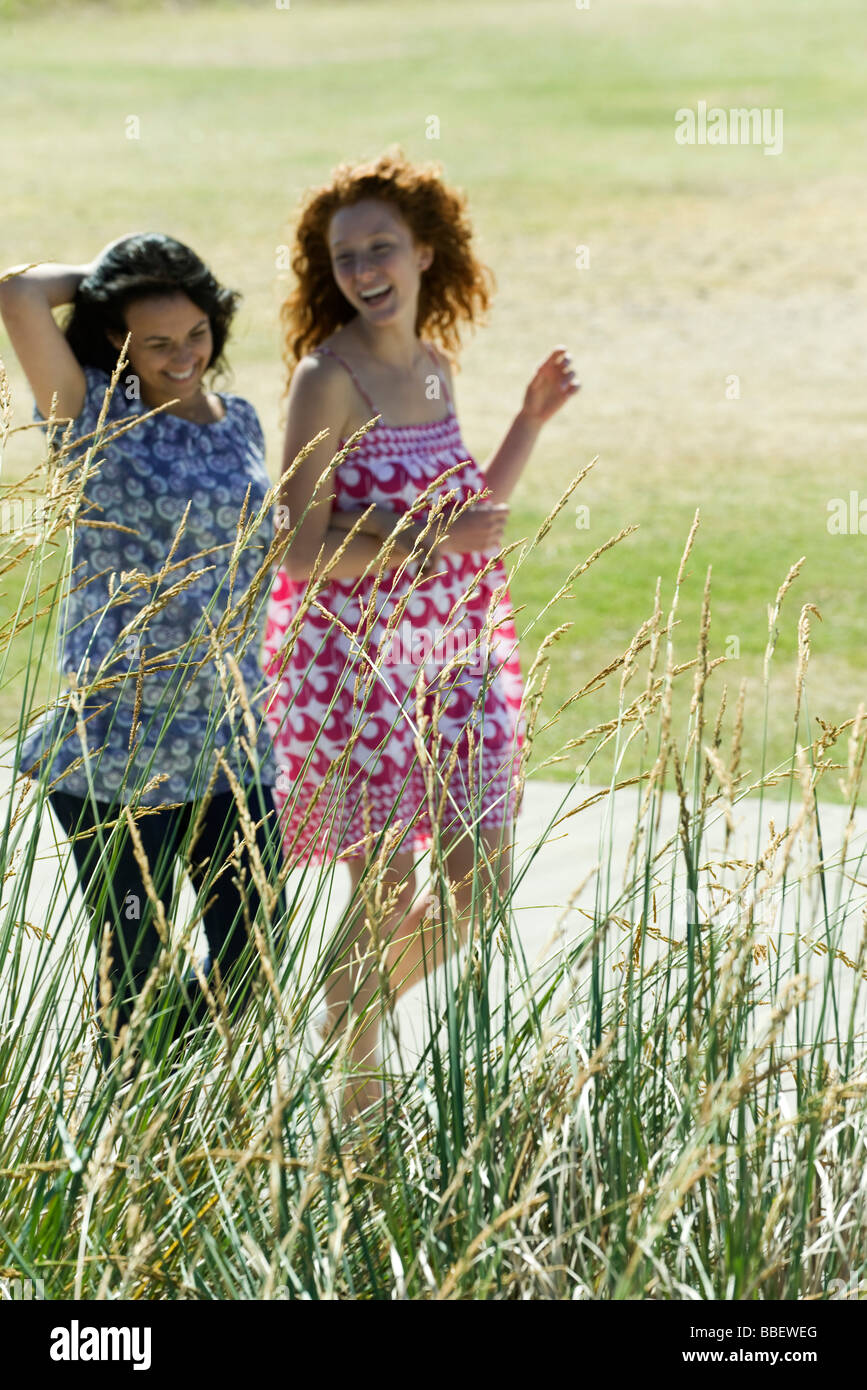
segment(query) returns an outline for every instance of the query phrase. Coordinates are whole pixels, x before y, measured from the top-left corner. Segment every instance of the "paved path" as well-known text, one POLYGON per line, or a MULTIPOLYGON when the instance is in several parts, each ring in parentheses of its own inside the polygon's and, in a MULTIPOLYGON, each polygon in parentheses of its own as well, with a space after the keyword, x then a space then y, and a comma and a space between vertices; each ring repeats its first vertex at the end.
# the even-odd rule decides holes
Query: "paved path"
MULTIPOLYGON (((614 803, 606 796, 573 815, 568 814, 598 790, 590 786, 529 779, 518 823, 515 856, 515 926, 528 963, 541 981, 559 949, 587 934, 598 894, 615 915, 605 940, 610 965, 626 957, 641 910, 640 897, 617 903, 638 806, 637 788, 618 793, 614 803)), ((783 916, 773 914, 781 889, 763 899, 763 931, 795 941, 795 922, 815 979, 828 967, 827 948, 844 951, 851 959, 857 955, 867 897, 859 859, 867 845, 867 811, 859 807, 849 843, 850 878, 846 880, 832 864, 838 855, 848 814, 841 805, 819 808, 827 875, 827 914, 816 869, 816 837, 799 836, 790 867, 783 916)), ((28 818, 26 837, 38 835, 38 860, 28 901, 27 920, 55 932, 60 900, 56 887, 61 863, 55 841, 61 833, 48 814, 37 828, 33 815, 28 818)), ((784 802, 765 800, 760 821, 757 796, 736 803, 733 814, 734 832, 727 851, 727 859, 753 862, 766 846, 771 819, 778 831, 787 826, 784 802)), ((675 889, 673 917, 667 915, 672 896, 669 852, 661 862, 654 894, 660 935, 682 941, 686 930, 686 901, 682 883, 675 889)), ((409 992, 397 1007, 401 1041, 412 1056, 424 1038, 424 986, 409 992)), ((348 896, 348 871, 340 864, 334 870, 330 906, 313 910, 313 940, 327 933, 341 914, 348 896)), ((77 980, 73 963, 84 955, 80 944, 74 952, 68 926, 52 941, 51 958, 64 957, 68 971, 70 994, 85 1003, 86 982, 94 967, 86 962, 77 980)), ((700 857, 705 864, 723 854, 725 821, 721 809, 712 811, 700 857)), ((677 830, 677 802, 670 792, 664 798, 655 844, 661 847, 677 830)), ((841 966, 838 1007, 851 1000, 856 973, 841 966)), ((645 939, 646 962, 668 949, 663 941, 645 939)), ((0 758, 0 798, 9 794, 8 759, 0 758)), ((491 976, 494 994, 501 988, 502 969, 491 976)), ((186 889, 181 908, 188 908, 192 896, 186 889)), ((858 1000, 859 1022, 863 1029, 863 1000, 858 1000)), ((706 906, 700 896, 699 917, 704 921, 706 906)))

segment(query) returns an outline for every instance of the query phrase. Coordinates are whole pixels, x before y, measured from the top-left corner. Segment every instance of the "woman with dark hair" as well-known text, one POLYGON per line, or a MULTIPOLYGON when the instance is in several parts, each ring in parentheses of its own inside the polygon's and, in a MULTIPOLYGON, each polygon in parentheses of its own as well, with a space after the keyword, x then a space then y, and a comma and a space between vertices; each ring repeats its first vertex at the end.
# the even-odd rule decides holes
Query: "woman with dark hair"
POLYGON ((46 766, 50 803, 71 843, 98 950, 109 952, 110 1006, 97 999, 101 1052, 107 1062, 158 956, 177 862, 182 861, 198 894, 211 962, 206 991, 179 978, 182 996, 166 1021, 147 1020, 156 1041, 205 1016, 220 997, 238 1007, 250 998, 249 926, 261 906, 273 921, 280 899, 263 879, 277 872, 273 755, 266 729, 251 704, 263 681, 259 650, 264 620, 263 601, 255 605, 274 531, 263 504, 268 488, 261 426, 251 403, 236 395, 215 393, 207 384, 218 368, 239 295, 221 286, 193 251, 165 235, 141 234, 114 241, 88 266, 41 265, 0 283, 0 313, 36 401, 36 417, 68 421, 82 461, 97 435, 73 529, 72 578, 60 624, 58 664, 71 687, 23 742, 18 765, 33 778, 46 766), (127 365, 105 399, 128 334, 127 365), (51 311, 72 303, 64 331, 51 311), (146 416, 118 435, 117 426, 146 416))

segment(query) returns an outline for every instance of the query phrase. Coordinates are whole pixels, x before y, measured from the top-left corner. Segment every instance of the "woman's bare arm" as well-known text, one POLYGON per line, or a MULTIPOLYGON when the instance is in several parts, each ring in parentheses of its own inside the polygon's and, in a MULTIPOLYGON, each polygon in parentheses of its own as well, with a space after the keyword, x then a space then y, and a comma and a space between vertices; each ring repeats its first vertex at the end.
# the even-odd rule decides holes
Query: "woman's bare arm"
MULTIPOLYGON (((283 462, 284 479, 278 498, 279 529, 296 533, 279 559, 290 578, 300 582, 311 578, 321 549, 318 570, 322 570, 346 541, 346 526, 332 525, 335 494, 333 472, 316 492, 316 483, 335 454, 349 416, 351 391, 348 377, 342 367, 331 359, 308 356, 297 365, 290 387, 283 462), (288 477, 297 455, 325 428, 328 433, 288 477)), ((377 532, 358 533, 352 537, 338 563, 328 572, 331 579, 357 578, 369 568, 374 569, 383 549, 383 540, 377 532)), ((391 562, 398 565, 409 553, 409 544, 397 544, 392 551, 391 562)))
POLYGON ((43 416, 49 416, 53 394, 57 395, 56 413, 60 419, 76 419, 84 403, 86 384, 84 372, 53 316, 52 309, 72 301, 79 283, 92 269, 92 265, 76 266, 49 263, 25 270, 15 267, 5 273, 9 277, 0 281, 0 312, 15 353, 28 380, 38 408, 43 416))

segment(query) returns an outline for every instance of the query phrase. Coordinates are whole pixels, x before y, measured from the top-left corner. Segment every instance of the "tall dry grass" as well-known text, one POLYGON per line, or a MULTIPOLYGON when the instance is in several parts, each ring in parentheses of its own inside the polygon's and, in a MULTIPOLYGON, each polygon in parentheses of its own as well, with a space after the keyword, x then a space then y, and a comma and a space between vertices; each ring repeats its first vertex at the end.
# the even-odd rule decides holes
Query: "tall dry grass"
MULTIPOLYGON (((751 779, 740 766, 746 693, 709 710, 711 574, 694 651, 683 652, 677 611, 699 518, 695 517, 668 600, 659 581, 653 609, 625 649, 571 695, 569 705, 601 687, 610 692, 610 717, 559 751, 591 772, 600 748, 641 748, 641 773, 595 792, 573 811, 556 810, 538 843, 523 847, 508 893, 484 895, 478 822, 470 821, 479 883, 466 949, 451 949, 425 982, 426 1041, 418 1061, 403 1053, 379 949, 358 965, 381 972, 384 1110, 377 1124, 342 1123, 340 1099, 351 1073, 346 1027, 323 1041, 313 1023, 327 965, 341 954, 341 927, 327 951, 315 936, 309 904, 330 892, 329 870, 312 866, 282 886, 259 865, 263 910, 250 931, 251 1008, 234 1017, 215 982, 207 981, 208 1021, 178 1044, 169 1041, 189 970, 199 908, 185 915, 177 892, 159 907, 165 943, 134 1016, 106 1070, 96 1061, 97 1009, 86 1002, 90 979, 101 977, 100 1009, 112 1010, 107 970, 74 896, 60 928, 54 928, 70 889, 37 855, 36 822, 49 823, 45 784, 15 783, 3 811, 0 1027, 0 1229, 3 1275, 43 1279, 48 1298, 153 1299, 395 1298, 788 1299, 856 1296, 865 1287, 865 1088, 863 1016, 867 914, 847 951, 862 873, 856 814, 867 736, 863 705, 846 725, 805 738, 812 606, 800 611, 791 761, 751 779), (607 805, 590 907, 575 893, 584 926, 544 968, 530 970, 516 926, 513 897, 550 835, 601 797, 607 805), (849 821, 836 851, 821 836, 820 790, 844 734, 849 821), (733 812, 757 797, 761 835, 749 860, 733 853, 733 812), (764 790, 783 785, 789 793, 785 823, 761 831, 764 790), (623 881, 613 868, 622 850, 615 813, 626 797, 635 805, 623 881), (677 683, 692 683, 689 720, 677 728, 671 696, 677 683), (41 893, 42 920, 31 920, 29 904, 41 893), (707 848, 722 833, 722 854, 707 848)), ((82 460, 50 424, 51 451, 38 471, 9 492, 45 501, 45 520, 3 535, 2 574, 21 596, 5 640, 0 681, 20 681, 6 663, 12 638, 30 634, 19 721, 7 746, 13 776, 47 650, 38 619, 61 608, 85 481, 110 437, 99 428, 82 460), (53 547, 67 558, 56 581, 43 580, 53 547)), ((267 595, 271 566, 264 562, 255 585, 212 624, 208 659, 252 746, 262 701, 239 684, 236 658, 267 595)), ((522 617, 528 734, 522 772, 534 777, 533 740, 563 712, 545 709, 546 681, 562 629, 545 632, 545 613, 522 617)), ((437 840, 431 856, 431 877, 447 935, 455 942, 454 894, 437 840)), ((765 675, 766 709, 775 644, 796 564, 770 606, 765 675)), ((371 886, 363 901, 372 939, 380 941, 389 902, 371 886)), ((628 526, 564 577, 564 594, 628 532, 628 526)), ((543 541, 556 509, 532 539, 511 548, 512 576, 543 541)), ((78 702, 103 688, 96 670, 71 692, 78 702)), ((433 804, 449 792, 446 782, 425 762, 433 804)), ((250 814, 238 785, 245 839, 254 847, 250 814)), ((256 518, 246 518, 237 546, 248 544, 256 518)), ((3 440, 14 428, 3 394, 3 440)), ((107 878, 116 840, 106 828, 107 878)), ((380 867, 394 847, 386 834, 380 867)))

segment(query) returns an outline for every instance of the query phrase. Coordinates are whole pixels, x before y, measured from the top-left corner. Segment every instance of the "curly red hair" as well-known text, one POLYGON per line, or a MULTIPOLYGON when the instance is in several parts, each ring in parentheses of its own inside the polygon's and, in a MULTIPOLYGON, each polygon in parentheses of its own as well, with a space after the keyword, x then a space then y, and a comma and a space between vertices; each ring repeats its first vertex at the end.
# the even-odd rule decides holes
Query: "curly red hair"
POLYGON ((330 181, 304 195, 297 221, 291 264, 298 284, 281 306, 280 315, 285 331, 284 357, 290 377, 298 361, 356 314, 334 281, 327 238, 329 223, 336 210, 370 197, 390 203, 404 218, 416 243, 431 244, 435 253, 431 266, 422 274, 415 330, 437 341, 453 363, 460 344, 459 326, 462 320, 477 325, 488 308, 495 283, 493 273, 475 257, 465 195, 443 183, 440 164, 415 165, 408 161, 400 148, 393 148, 376 159, 358 164, 342 163, 333 170, 330 181))

